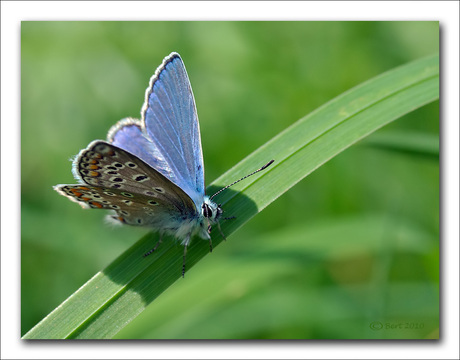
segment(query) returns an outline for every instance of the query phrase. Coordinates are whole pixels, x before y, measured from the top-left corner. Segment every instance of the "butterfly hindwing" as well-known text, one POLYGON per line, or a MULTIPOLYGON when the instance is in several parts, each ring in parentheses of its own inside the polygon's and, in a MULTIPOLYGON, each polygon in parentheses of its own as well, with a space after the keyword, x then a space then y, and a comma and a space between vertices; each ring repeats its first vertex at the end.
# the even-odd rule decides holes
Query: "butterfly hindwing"
POLYGON ((130 225, 149 226, 157 228, 162 228, 166 225, 172 228, 178 227, 181 221, 188 217, 186 214, 182 214, 180 210, 170 204, 166 199, 159 196, 155 197, 143 195, 138 193, 132 193, 117 189, 92 186, 84 184, 78 184, 76 185, 58 185, 55 188, 59 193, 78 203, 84 208, 102 209, 115 211, 118 214, 112 218, 122 223, 130 225))
POLYGON ((159 172, 174 183, 179 186, 172 170, 168 163, 156 146, 146 135, 142 122, 136 119, 126 118, 118 122, 110 129, 107 137, 109 142, 114 145, 125 150, 139 158, 159 172))

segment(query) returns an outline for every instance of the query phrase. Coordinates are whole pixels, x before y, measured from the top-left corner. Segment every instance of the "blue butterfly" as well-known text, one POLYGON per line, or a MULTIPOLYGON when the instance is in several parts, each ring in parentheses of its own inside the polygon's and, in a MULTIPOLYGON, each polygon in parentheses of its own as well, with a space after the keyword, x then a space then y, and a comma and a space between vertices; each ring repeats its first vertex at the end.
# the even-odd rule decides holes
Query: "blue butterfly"
POLYGON ((171 53, 156 70, 146 91, 144 104, 141 111, 141 120, 126 118, 120 121, 109 130, 107 141, 97 140, 90 143, 86 149, 81 150, 74 160, 72 170, 79 185, 58 185, 54 187, 57 192, 80 204, 84 208, 91 208, 113 210, 115 214, 108 217, 111 221, 128 225, 147 226, 160 232, 159 242, 145 256, 156 250, 164 234, 169 234, 179 239, 184 246, 182 277, 185 273, 185 256, 192 237, 196 235, 208 240, 212 252, 211 225, 216 224, 224 238, 219 223, 223 210, 211 198, 235 183, 268 167, 273 160, 258 170, 229 185, 210 197, 205 195, 204 169, 198 118, 192 88, 183 62, 178 53, 171 53))

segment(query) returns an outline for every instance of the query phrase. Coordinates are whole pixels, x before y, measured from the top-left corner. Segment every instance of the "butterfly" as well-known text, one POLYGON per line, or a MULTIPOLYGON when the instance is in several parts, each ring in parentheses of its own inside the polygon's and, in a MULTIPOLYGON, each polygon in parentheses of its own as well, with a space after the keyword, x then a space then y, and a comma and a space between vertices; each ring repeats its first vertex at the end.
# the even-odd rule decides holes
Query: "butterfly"
POLYGON ((220 205, 214 202, 212 198, 234 184, 268 167, 273 160, 261 168, 222 189, 210 197, 205 195, 204 168, 199 125, 195 102, 190 82, 183 62, 179 54, 174 52, 165 58, 152 77, 145 94, 145 101, 141 111, 141 120, 126 118, 119 121, 108 132, 107 141, 94 140, 73 159, 72 172, 79 184, 74 185, 64 184, 53 186, 57 192, 86 208, 112 210, 113 214, 107 217, 111 222, 148 227, 158 231, 160 235, 158 243, 144 257, 155 251, 161 242, 164 234, 171 235, 180 240, 184 248, 182 277, 185 273, 185 261, 187 248, 195 234, 208 241, 212 252, 211 226, 216 224, 225 239, 219 224, 223 211, 220 205))

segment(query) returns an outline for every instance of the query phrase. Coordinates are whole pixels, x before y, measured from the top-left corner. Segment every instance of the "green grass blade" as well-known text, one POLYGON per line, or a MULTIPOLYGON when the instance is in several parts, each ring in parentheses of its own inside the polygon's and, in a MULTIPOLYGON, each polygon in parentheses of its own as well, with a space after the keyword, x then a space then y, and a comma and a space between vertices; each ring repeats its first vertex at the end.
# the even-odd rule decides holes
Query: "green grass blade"
POLYGON ((411 133, 400 131, 399 132, 393 131, 392 132, 378 133, 365 139, 365 144, 367 145, 397 152, 428 157, 435 159, 439 159, 439 138, 436 134, 432 134, 415 132, 409 132, 411 133))
MULTIPOLYGON (((218 196, 217 200, 228 215, 237 214, 237 219, 222 222, 223 233, 229 235, 314 170, 362 138, 403 115, 439 98, 439 56, 431 56, 394 69, 368 81, 339 96, 297 122, 271 140, 211 184, 207 193, 212 193, 221 187, 253 171, 272 159, 276 161, 270 168, 236 185, 218 196)), ((25 335, 23 339, 86 338, 110 338, 140 313, 158 296, 181 276, 182 257, 183 247, 172 241, 165 241, 154 254, 146 258, 141 256, 155 244, 158 235, 148 234, 119 257, 103 271, 97 274, 25 335)), ((189 248, 187 255, 187 270, 192 267, 210 251, 206 242, 195 240, 189 248)), ((213 243, 216 247, 222 240, 218 231, 212 230, 213 243)))

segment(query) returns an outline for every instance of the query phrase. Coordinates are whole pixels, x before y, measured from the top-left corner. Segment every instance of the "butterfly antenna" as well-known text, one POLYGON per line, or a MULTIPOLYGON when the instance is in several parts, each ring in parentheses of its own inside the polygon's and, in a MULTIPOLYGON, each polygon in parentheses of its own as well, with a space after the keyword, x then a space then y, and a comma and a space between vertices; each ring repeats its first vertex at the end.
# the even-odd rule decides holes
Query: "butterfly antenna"
POLYGON ((273 159, 266 164, 257 170, 253 172, 230 184, 221 189, 210 197, 210 200, 217 195, 230 187, 247 178, 265 169, 271 165, 274 161, 273 159))

